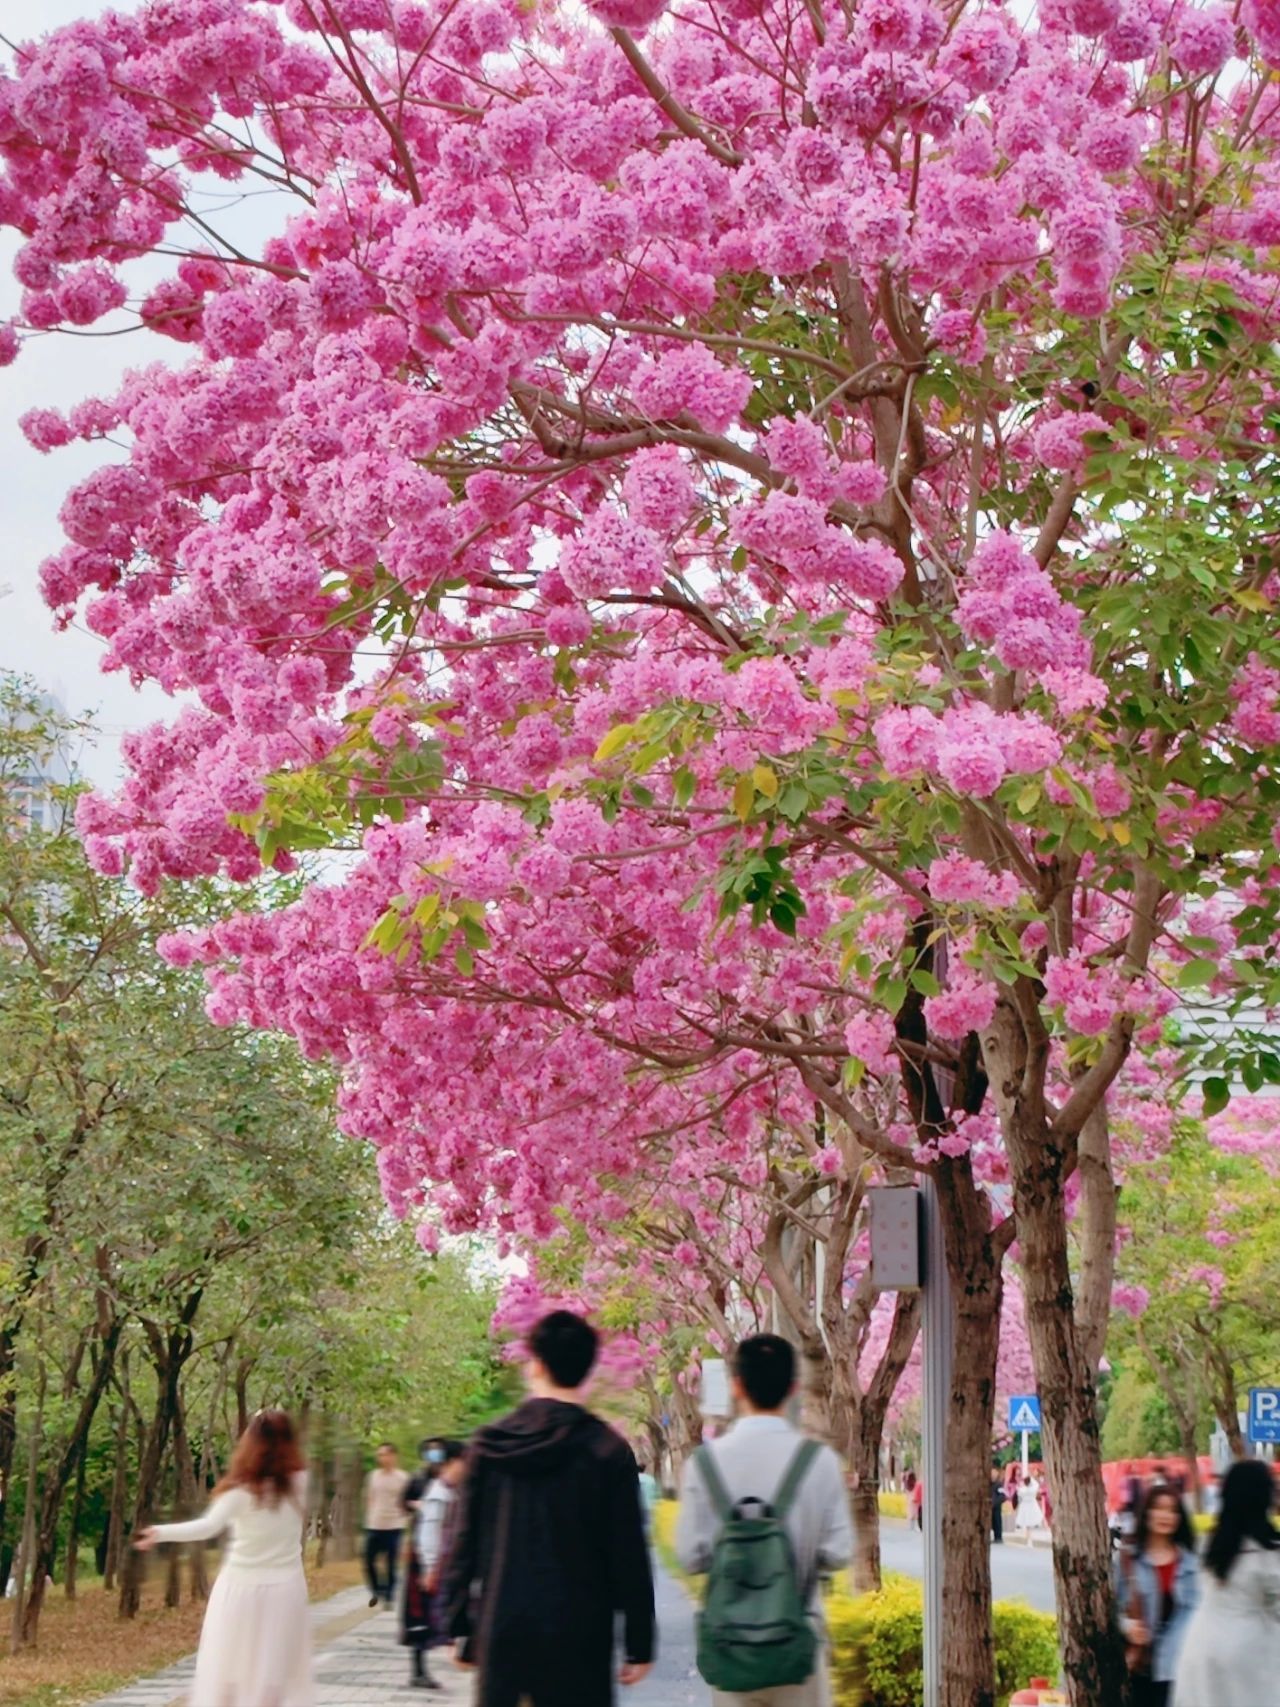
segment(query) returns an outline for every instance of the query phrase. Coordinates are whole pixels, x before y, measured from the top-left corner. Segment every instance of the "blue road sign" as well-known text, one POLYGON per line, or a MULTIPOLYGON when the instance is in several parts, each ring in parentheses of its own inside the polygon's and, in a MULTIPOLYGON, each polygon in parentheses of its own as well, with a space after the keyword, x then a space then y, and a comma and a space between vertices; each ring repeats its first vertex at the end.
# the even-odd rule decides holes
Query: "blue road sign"
POLYGON ((1009 1431, 1013 1433, 1038 1433, 1041 1428, 1041 1406, 1038 1396, 1034 1395, 1010 1396, 1009 1402, 1008 1425, 1009 1431))
POLYGON ((1280 1388, 1251 1388, 1249 1395, 1249 1404, 1247 1424, 1248 1439, 1255 1444, 1280 1443, 1280 1388))

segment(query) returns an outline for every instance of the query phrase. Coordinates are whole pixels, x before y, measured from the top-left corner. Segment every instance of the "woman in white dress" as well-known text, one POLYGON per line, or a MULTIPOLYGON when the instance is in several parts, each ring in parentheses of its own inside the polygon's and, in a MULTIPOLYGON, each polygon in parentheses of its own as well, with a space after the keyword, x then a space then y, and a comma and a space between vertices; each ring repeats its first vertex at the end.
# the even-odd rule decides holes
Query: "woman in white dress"
POLYGON ((309 1597, 301 1558, 306 1506, 306 1474, 291 1420, 283 1410, 259 1411, 238 1442, 228 1470, 204 1515, 192 1521, 157 1525, 144 1531, 134 1544, 143 1552, 166 1542, 201 1542, 228 1532, 229 1542, 206 1611, 188 1707, 313 1707, 309 1597))
POLYGON ((1040 1485, 1035 1476, 1028 1473, 1027 1479, 1019 1485, 1015 1521, 1018 1532, 1023 1535, 1027 1545, 1031 1544, 1033 1533, 1043 1527, 1043 1516, 1040 1501, 1040 1485))
POLYGON ((1270 1467, 1257 1459, 1234 1463, 1223 1481, 1218 1524, 1206 1552, 1203 1595, 1190 1624, 1176 1672, 1172 1707, 1277 1707, 1280 1702, 1280 1538, 1270 1520, 1275 1491, 1270 1467))
POLYGON ((1033 1532, 1043 1527, 1043 1517, 1040 1502, 1040 1484, 1033 1474, 1028 1473, 1026 1479, 1020 1482, 1017 1488, 1017 1501, 1015 1519, 1017 1530, 1024 1535, 1029 1544, 1033 1532))

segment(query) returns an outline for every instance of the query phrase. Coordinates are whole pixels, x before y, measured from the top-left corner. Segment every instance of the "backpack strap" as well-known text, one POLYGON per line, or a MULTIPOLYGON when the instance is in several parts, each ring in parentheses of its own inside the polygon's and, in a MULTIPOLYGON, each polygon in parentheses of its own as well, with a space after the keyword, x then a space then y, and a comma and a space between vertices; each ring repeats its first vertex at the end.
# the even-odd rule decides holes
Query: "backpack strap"
POLYGON ((697 1465, 717 1520, 722 1525, 726 1525, 732 1518, 735 1507, 709 1447, 703 1444, 694 1452, 694 1461, 697 1465))
POLYGON ((804 1439, 797 1450, 774 1497, 772 1504, 775 1513, 779 1520, 785 1519, 792 1506, 807 1473, 820 1451, 820 1444, 812 1439, 804 1439))

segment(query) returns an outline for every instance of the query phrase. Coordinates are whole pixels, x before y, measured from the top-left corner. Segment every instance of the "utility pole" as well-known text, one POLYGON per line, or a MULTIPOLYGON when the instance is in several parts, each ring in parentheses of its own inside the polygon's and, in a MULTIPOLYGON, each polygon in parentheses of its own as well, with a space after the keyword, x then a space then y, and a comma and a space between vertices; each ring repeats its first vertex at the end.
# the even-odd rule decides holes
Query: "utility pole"
POLYGON ((923 1346, 922 1436, 924 1572, 923 1623, 924 1690, 922 1707, 940 1707, 942 1699, 942 1605, 944 1568, 943 1537, 946 1441, 950 1396, 953 1332, 953 1310, 944 1239, 936 1187, 926 1175, 921 1188, 923 1263, 923 1346))

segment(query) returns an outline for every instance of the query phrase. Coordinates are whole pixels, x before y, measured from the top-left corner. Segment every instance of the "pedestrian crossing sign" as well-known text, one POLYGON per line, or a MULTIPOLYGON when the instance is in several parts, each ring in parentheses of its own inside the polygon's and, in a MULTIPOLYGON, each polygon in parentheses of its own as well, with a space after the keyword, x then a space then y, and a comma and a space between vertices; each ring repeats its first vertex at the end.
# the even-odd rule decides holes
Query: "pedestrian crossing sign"
POLYGON ((1033 1395, 1011 1396, 1009 1403, 1009 1431, 1015 1433, 1038 1433, 1041 1428, 1041 1408, 1038 1396, 1033 1395))

